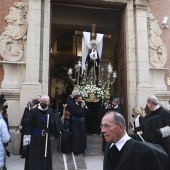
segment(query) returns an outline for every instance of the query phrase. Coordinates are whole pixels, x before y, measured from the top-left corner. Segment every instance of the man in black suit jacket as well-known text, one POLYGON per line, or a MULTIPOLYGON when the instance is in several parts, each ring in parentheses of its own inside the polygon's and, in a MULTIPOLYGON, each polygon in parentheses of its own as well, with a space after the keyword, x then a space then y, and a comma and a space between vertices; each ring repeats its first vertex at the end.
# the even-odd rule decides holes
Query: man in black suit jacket
POLYGON ((120 113, 121 113, 121 110, 118 104, 119 103, 119 99, 117 98, 113 98, 111 108, 108 109, 108 111, 114 111, 120 113))
POLYGON ((148 142, 157 144, 161 145, 164 150, 165 150, 169 157, 169 162, 170 160, 170 145, 169 141, 170 131, 170 116, 169 112, 159 105, 158 100, 155 96, 149 96, 147 100, 147 105, 150 111, 150 112, 145 118, 146 121, 145 126, 144 132, 145 136, 145 140, 148 142))
POLYGON ((105 170, 152 170, 150 169, 159 170, 168 170, 168 157, 166 153, 161 147, 162 146, 154 144, 143 142, 139 142, 134 140, 129 137, 126 131, 126 126, 124 117, 120 114, 116 112, 112 111, 111 111, 107 113, 106 113, 102 120, 101 127, 101 132, 103 133, 106 140, 108 142, 105 149, 105 152, 103 168, 105 170), (112 149, 115 148, 117 149, 112 149))

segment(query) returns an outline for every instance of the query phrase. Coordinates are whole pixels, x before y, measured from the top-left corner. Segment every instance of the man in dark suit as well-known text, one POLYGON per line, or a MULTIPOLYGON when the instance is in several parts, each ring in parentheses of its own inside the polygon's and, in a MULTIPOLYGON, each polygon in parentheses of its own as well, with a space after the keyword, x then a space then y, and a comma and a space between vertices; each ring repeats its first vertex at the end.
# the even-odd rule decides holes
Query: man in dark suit
POLYGON ((170 159, 170 145, 168 137, 170 136, 170 116, 169 112, 159 105, 158 100, 155 96, 149 96, 147 100, 147 105, 150 111, 151 112, 147 115, 146 120, 144 132, 145 136, 147 142, 149 142, 161 145, 164 150, 165 150, 169 157, 169 161, 170 159))
POLYGON ((108 108, 108 111, 114 111, 120 113, 121 113, 121 110, 118 104, 119 104, 119 99, 117 98, 113 98, 111 108, 108 108))
POLYGON ((101 127, 101 132, 103 133, 106 140, 108 142, 106 146, 104 160, 104 170, 152 170, 150 169, 159 170, 168 170, 168 157, 166 153, 161 147, 160 145, 153 144, 145 142, 139 142, 134 140, 129 137, 126 131, 126 126, 124 117, 120 114, 116 112, 112 111, 106 113, 102 120, 101 127))
POLYGON ((50 100, 49 96, 45 95, 43 95, 40 100, 40 104, 36 107, 30 110, 29 116, 27 121, 26 122, 25 132, 23 144, 24 146, 29 145, 29 151, 27 155, 26 154, 25 166, 24 170, 52 170, 52 161, 51 148, 50 135, 50 131, 49 129, 51 125, 49 120, 50 120, 53 114, 53 110, 49 107, 50 101, 50 100))
POLYGON ((71 95, 69 95, 66 101, 67 107, 66 105, 66 110, 70 112, 70 111, 75 105, 74 97, 77 95, 79 95, 79 92, 77 90, 73 90, 71 95))

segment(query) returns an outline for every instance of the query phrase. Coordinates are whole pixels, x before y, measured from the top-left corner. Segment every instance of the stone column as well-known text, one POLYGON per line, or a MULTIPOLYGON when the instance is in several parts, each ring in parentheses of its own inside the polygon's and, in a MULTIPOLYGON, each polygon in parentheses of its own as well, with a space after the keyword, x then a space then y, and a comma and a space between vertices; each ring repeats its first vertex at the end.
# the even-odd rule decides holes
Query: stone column
POLYGON ((150 81, 149 62, 148 40, 147 20, 147 14, 148 0, 137 0, 134 2, 135 8, 135 32, 136 38, 135 36, 136 42, 136 69, 137 73, 136 77, 137 79, 137 88, 136 95, 137 105, 135 106, 142 107, 146 105, 146 103, 147 97, 150 95, 154 95, 154 90, 152 86, 151 85, 150 81))
POLYGON ((50 30, 51 30, 50 24, 51 20, 51 0, 48 0, 44 1, 44 9, 43 11, 44 13, 42 29, 43 33, 43 45, 42 43, 43 49, 42 47, 43 53, 42 52, 43 59, 42 68, 40 70, 42 69, 42 90, 43 94, 48 94, 49 78, 49 67, 50 51, 50 38, 51 34, 50 30))
POLYGON ((26 104, 30 99, 35 98, 36 95, 41 95, 42 93, 42 85, 40 81, 40 57, 42 54, 41 48, 42 34, 41 30, 42 24, 41 18, 42 16, 42 5, 43 1, 39 0, 37 1, 33 0, 29 0, 28 11, 28 26, 27 35, 26 54, 26 73, 25 82, 22 84, 20 96, 20 112, 22 115, 24 108, 25 106, 26 108, 26 104))
POLYGON ((136 106, 136 66, 135 49, 135 43, 134 18, 134 10, 133 1, 129 1, 127 4, 125 11, 125 16, 126 20, 125 20, 126 44, 126 54, 127 72, 127 99, 129 99, 125 102, 128 102, 128 113, 131 113, 129 114, 128 115, 128 121, 131 122, 132 122, 132 118, 131 114, 132 108, 136 106))

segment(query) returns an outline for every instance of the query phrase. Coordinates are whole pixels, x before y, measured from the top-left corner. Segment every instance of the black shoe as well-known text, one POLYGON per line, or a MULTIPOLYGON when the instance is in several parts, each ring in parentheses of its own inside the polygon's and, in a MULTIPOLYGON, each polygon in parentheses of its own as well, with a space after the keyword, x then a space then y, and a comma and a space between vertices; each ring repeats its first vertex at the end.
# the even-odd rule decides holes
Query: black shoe
POLYGON ((7 170, 6 166, 3 166, 2 170, 7 170))
POLYGON ((26 158, 23 154, 21 157, 22 159, 26 158))

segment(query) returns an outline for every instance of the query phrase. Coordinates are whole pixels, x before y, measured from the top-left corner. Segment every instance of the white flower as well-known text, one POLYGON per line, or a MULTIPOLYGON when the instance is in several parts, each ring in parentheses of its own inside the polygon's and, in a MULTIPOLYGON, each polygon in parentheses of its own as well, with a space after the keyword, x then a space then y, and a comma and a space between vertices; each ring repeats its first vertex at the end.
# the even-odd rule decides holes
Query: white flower
POLYGON ((102 99, 104 99, 105 93, 104 89, 99 87, 96 87, 96 85, 87 85, 83 86, 80 86, 80 91, 79 89, 80 95, 84 98, 89 98, 89 96, 91 93, 95 94, 97 98, 102 99))

